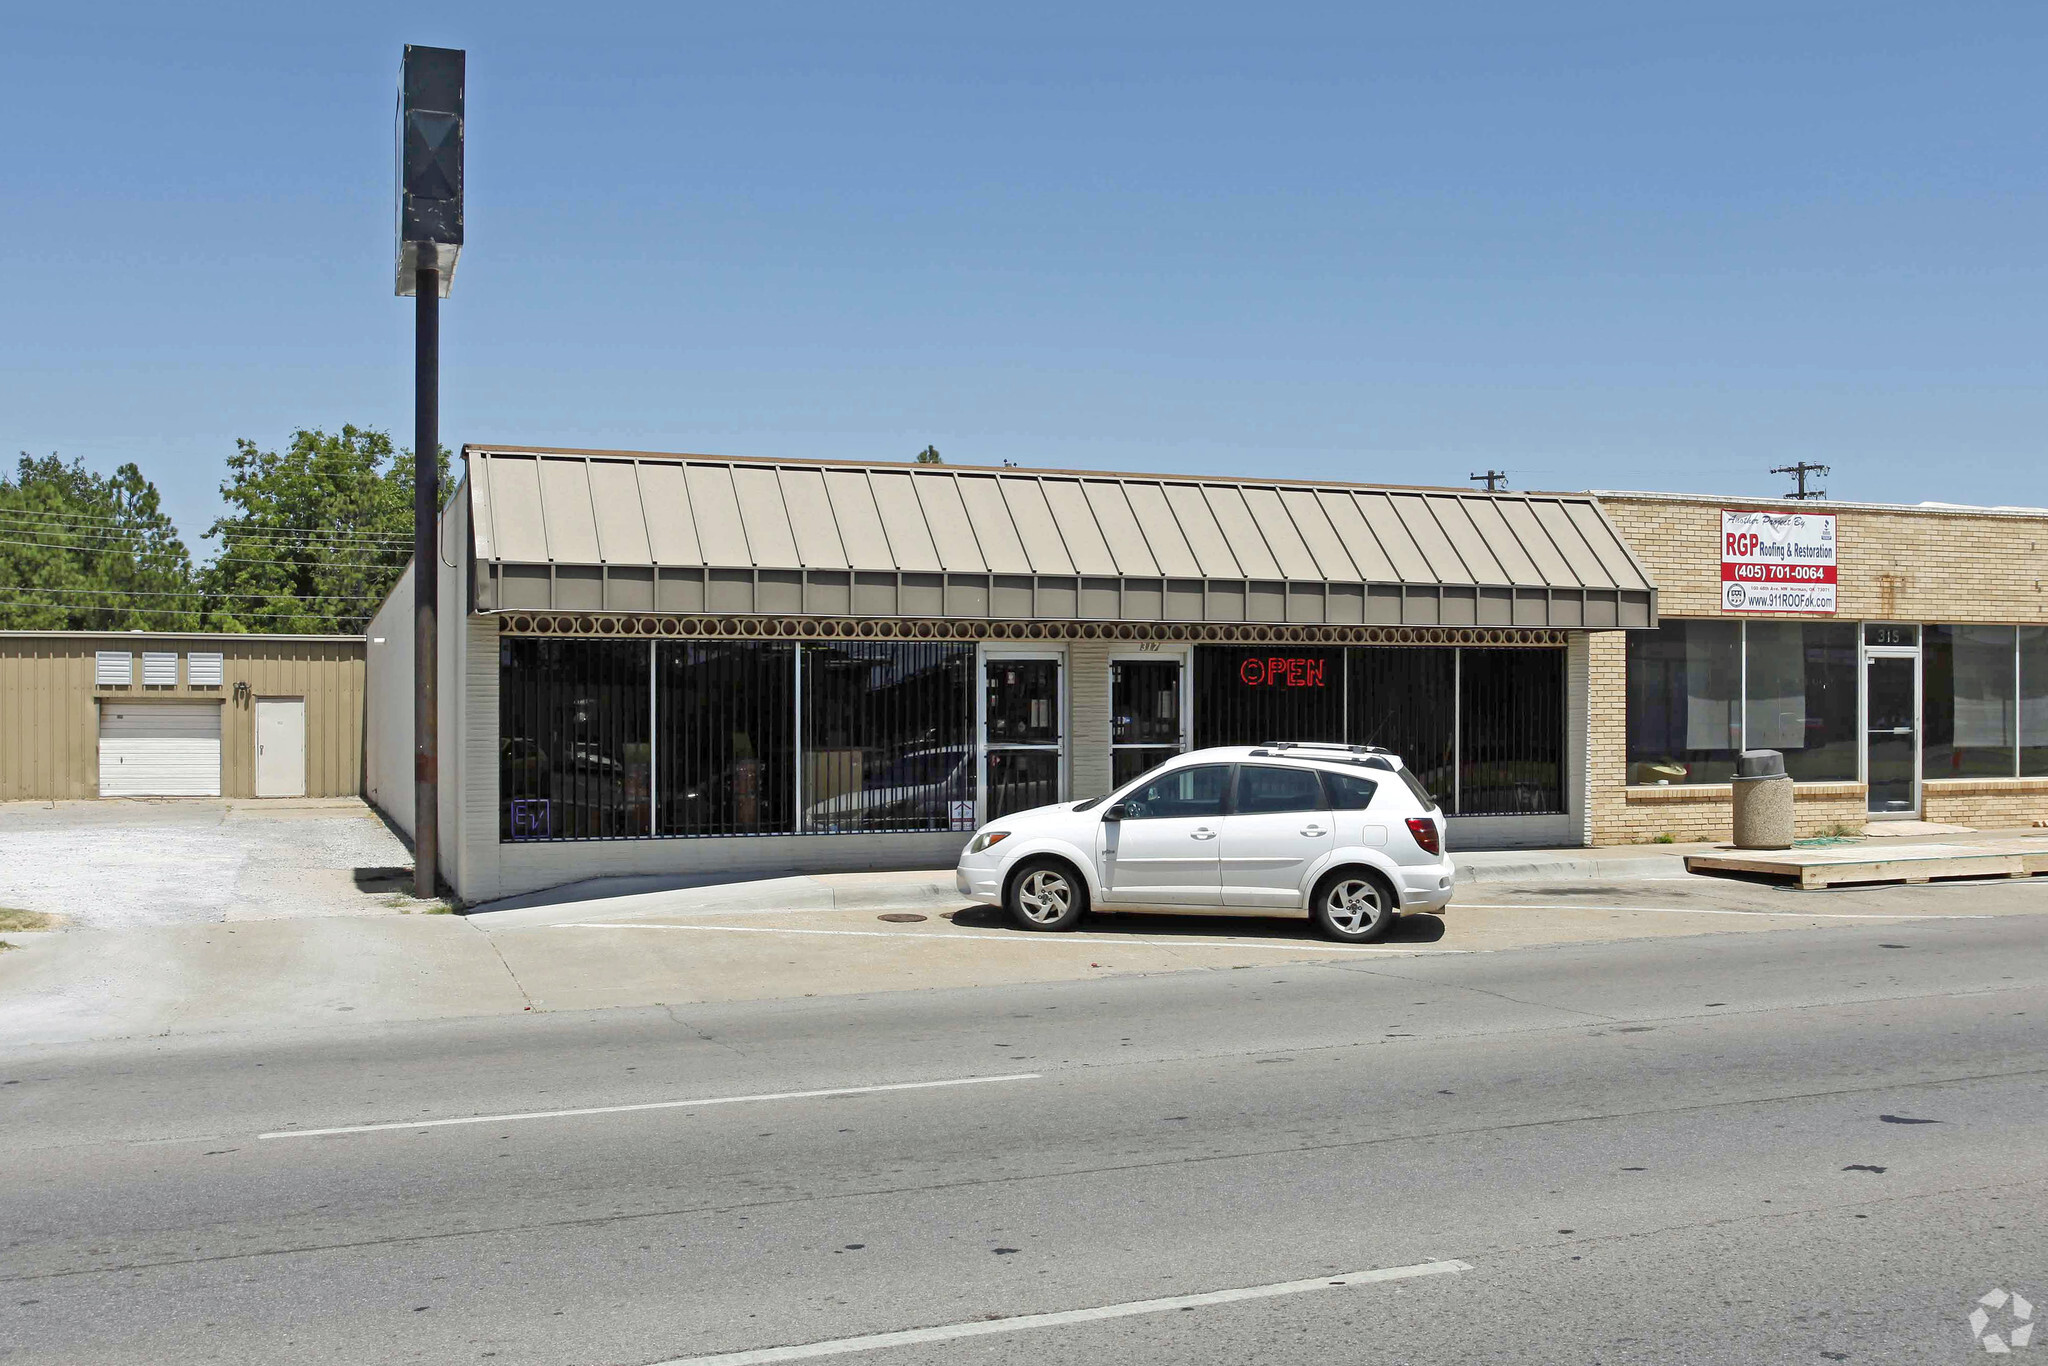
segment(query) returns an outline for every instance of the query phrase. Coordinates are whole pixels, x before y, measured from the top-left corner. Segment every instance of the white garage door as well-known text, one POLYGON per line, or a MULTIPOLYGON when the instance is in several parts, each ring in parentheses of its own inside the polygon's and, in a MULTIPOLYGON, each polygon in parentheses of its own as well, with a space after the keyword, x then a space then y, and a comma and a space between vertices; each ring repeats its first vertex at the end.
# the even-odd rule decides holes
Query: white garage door
POLYGON ((217 703, 133 705, 106 703, 101 708, 99 743, 99 791, 101 796, 220 796, 222 706, 217 703))

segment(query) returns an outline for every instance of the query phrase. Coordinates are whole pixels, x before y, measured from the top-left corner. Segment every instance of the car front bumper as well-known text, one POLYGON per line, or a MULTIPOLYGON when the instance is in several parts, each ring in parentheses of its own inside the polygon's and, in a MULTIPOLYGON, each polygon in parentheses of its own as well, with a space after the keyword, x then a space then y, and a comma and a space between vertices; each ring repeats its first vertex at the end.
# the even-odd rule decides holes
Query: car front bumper
POLYGON ((997 905, 1001 903, 1001 880, 999 864, 980 865, 977 860, 973 865, 964 860, 956 869, 956 888, 963 895, 982 904, 997 905))

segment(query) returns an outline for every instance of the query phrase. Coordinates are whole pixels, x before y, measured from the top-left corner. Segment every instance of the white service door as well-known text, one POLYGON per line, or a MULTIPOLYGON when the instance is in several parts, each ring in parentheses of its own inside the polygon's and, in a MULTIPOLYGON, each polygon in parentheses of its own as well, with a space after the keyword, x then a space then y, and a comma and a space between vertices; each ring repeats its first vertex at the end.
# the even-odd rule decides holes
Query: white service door
POLYGON ((1334 848, 1333 821, 1316 772, 1248 764, 1239 766, 1233 813, 1224 818, 1220 846, 1220 875, 1223 905, 1277 909, 1299 908, 1305 904, 1303 882, 1312 864, 1334 848))
POLYGON ((305 796, 305 703, 299 698, 258 698, 255 703, 255 790, 257 798, 305 796))
POLYGON ((102 797, 147 796, 220 796, 221 718, 224 707, 218 703, 181 704, 175 703, 130 704, 107 700, 101 706, 99 744, 99 792, 102 797))

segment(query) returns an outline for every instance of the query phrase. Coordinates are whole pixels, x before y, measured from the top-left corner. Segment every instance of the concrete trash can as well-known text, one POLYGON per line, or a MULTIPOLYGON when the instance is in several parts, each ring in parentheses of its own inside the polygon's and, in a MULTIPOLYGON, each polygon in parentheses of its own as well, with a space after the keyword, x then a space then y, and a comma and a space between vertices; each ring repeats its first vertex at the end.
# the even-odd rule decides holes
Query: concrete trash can
POLYGON ((1740 849, 1774 850, 1791 848, 1794 836, 1794 783, 1785 770, 1782 752, 1771 750, 1742 751, 1737 760, 1737 772, 1733 782, 1733 844, 1740 849))

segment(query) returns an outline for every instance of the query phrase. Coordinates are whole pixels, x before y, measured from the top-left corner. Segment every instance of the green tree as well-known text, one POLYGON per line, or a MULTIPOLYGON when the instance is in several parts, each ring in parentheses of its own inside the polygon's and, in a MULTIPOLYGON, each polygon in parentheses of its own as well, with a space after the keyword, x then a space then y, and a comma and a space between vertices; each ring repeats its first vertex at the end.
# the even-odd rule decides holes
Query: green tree
MULTIPOLYGON (((302 633, 358 633, 403 572, 413 547, 413 482, 411 453, 394 449, 387 433, 346 425, 335 435, 320 429, 297 430, 283 452, 259 450, 253 441, 239 440, 220 491, 232 511, 212 524, 205 537, 219 541, 218 552, 201 574, 212 630, 302 633)), ((449 453, 438 452, 444 499, 448 490, 449 453)))
POLYGON ((158 492, 133 463, 123 464, 109 477, 87 470, 78 458, 67 464, 56 455, 36 459, 22 452, 13 477, 0 476, 0 628, 46 630, 195 629, 200 623, 200 606, 189 553, 161 505, 158 492))
POLYGON ((929 465, 937 465, 943 463, 941 456, 935 446, 929 445, 915 456, 915 463, 929 465))

